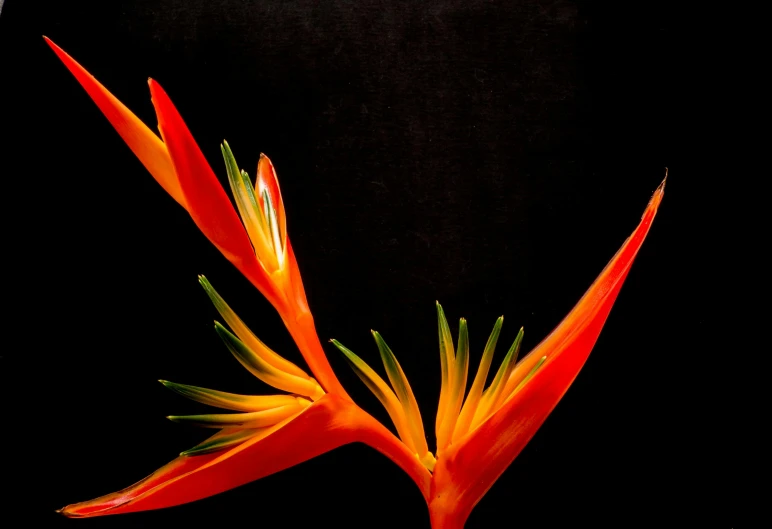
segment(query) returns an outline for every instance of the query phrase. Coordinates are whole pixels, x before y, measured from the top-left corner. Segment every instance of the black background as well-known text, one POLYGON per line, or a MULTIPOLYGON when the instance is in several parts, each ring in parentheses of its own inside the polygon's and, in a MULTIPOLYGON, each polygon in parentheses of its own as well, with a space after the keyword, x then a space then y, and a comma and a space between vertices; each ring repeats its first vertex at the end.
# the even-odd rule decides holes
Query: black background
MULTIPOLYGON (((700 32, 700 14, 663 2, 426 2, 266 2, 181 0, 115 2, 8 0, 1 15, 4 204, 12 230, 7 240, 15 255, 6 288, 14 318, 1 366, 11 419, 4 428, 7 476, 20 476, 3 512, 41 515, 48 526, 131 527, 212 523, 220 526, 301 527, 316 523, 345 527, 393 526, 428 527, 428 514, 417 488, 395 465, 364 445, 348 446, 278 474, 198 503, 155 512, 78 521, 60 518, 53 509, 122 488, 138 480, 202 439, 205 433, 168 422, 164 417, 200 409, 157 384, 159 378, 236 392, 267 391, 230 357, 210 326, 215 313, 195 279, 202 272, 264 341, 289 358, 303 362, 271 307, 206 240, 184 212, 149 176, 40 37, 50 36, 148 124, 156 125, 145 80, 153 76, 170 94, 215 170, 224 177, 218 143, 227 138, 241 166, 252 172, 261 151, 269 155, 278 169, 292 239, 322 341, 334 336, 375 366, 379 358, 367 330, 376 328, 394 349, 416 392, 430 438, 439 385, 434 299, 440 300, 451 320, 469 319, 474 366, 496 316, 506 314, 502 340, 509 343, 524 324, 526 350, 532 348, 567 313, 635 226, 667 166, 671 176, 660 212, 586 367, 541 430, 473 512, 466 527, 630 526, 647 523, 736 527, 744 496, 738 487, 732 368, 710 373, 718 358, 716 315, 715 249, 700 210, 719 176, 693 138, 707 123, 699 93, 709 52, 700 32)), ((385 412, 330 346, 327 353, 344 386, 363 407, 388 424, 385 412)))

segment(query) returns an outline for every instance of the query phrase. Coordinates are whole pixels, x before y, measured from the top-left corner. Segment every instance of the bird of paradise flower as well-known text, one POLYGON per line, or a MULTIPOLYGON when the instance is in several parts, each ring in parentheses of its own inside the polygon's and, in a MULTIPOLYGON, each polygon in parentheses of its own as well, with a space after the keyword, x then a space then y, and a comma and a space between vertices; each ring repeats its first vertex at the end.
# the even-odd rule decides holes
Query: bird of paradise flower
POLYGON ((226 141, 221 147, 236 210, 233 206, 174 105, 158 83, 149 79, 152 102, 157 115, 160 138, 55 43, 45 39, 157 182, 189 213, 200 230, 274 306, 303 356, 313 377, 269 348, 237 316, 203 275, 199 281, 229 329, 217 322, 214 328, 236 359, 255 376, 283 393, 274 395, 241 395, 164 381, 165 386, 193 400, 233 412, 169 417, 173 421, 215 428, 218 432, 144 479, 124 490, 62 508, 60 512, 69 517, 88 517, 141 511, 178 505, 213 495, 288 468, 347 443, 363 442, 389 457, 413 479, 427 503, 433 529, 461 528, 474 507, 532 437, 574 380, 594 345, 662 200, 665 181, 655 190, 639 224, 565 319, 528 354, 518 361, 522 328, 498 367, 491 383, 485 388, 503 320, 497 319, 468 392, 469 345, 466 321, 461 319, 455 346, 443 308, 437 303, 441 388, 435 422, 436 452, 428 448, 421 414, 410 385, 395 355, 378 332, 372 332, 388 378, 388 383, 350 349, 332 339, 356 373, 383 404, 396 429, 397 436, 352 401, 333 372, 317 335, 298 267, 287 232, 287 221, 275 170, 268 157, 261 154, 254 182, 238 165, 226 141))

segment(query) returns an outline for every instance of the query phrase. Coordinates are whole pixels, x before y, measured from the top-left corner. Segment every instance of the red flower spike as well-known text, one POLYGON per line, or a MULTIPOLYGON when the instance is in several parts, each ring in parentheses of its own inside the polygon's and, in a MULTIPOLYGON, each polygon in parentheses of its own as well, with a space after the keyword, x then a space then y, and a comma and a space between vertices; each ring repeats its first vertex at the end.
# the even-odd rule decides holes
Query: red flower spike
POLYGON ((509 381, 519 380, 545 357, 540 369, 497 411, 459 443, 446 450, 435 466, 429 508, 434 529, 461 528, 474 507, 525 446, 566 392, 589 356, 631 266, 648 232, 664 193, 664 180, 652 197, 639 225, 577 304, 553 332, 522 360, 512 374, 509 381))
POLYGON ((181 117, 166 93, 158 83, 150 78, 149 83, 152 100, 158 119, 159 130, 170 155, 193 220, 206 237, 276 306, 280 298, 275 287, 257 261, 251 244, 241 221, 232 204, 181 117))
POLYGON ((89 95, 133 152, 157 181, 179 204, 188 209, 181 188, 165 145, 157 135, 143 123, 127 108, 71 57, 48 38, 44 37, 45 41, 52 49, 89 95))

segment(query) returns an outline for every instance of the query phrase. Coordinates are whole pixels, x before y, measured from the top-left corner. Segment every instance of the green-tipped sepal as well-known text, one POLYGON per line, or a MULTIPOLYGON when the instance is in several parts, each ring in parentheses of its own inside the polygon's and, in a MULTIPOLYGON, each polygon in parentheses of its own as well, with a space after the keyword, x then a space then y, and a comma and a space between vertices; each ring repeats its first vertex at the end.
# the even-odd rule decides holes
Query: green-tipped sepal
POLYGON ((181 395, 200 403, 224 409, 245 412, 259 411, 289 405, 295 405, 296 397, 289 395, 240 395, 194 386, 179 384, 164 380, 159 380, 163 385, 181 395))

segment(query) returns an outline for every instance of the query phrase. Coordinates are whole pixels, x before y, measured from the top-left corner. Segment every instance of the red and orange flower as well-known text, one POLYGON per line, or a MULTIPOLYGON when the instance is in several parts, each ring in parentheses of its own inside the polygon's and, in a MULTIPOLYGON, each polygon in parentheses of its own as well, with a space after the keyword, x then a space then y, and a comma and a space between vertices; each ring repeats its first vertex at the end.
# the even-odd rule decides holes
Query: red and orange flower
POLYGON ((310 374, 270 349, 251 332, 203 276, 199 280, 227 326, 215 323, 216 331, 239 362, 259 379, 283 393, 272 395, 240 395, 164 381, 164 385, 189 398, 230 412, 168 418, 215 429, 217 433, 136 484, 121 491, 61 509, 69 517, 88 517, 169 507, 207 497, 285 469, 347 443, 364 442, 390 458, 415 481, 427 503, 433 528, 461 528, 477 503, 528 442, 570 386, 589 355, 662 200, 665 181, 657 188, 637 227, 565 319, 537 347, 518 361, 522 329, 500 364, 491 383, 485 386, 504 318, 497 319, 468 392, 469 346, 466 322, 462 318, 455 347, 443 309, 437 304, 442 384, 435 424, 436 451, 429 450, 420 411, 412 389, 393 352, 377 332, 373 333, 388 379, 388 383, 348 348, 333 340, 355 371, 385 407, 397 431, 397 436, 352 401, 334 374, 318 338, 288 234, 286 218, 275 169, 267 156, 261 155, 254 181, 239 167, 226 141, 221 147, 236 210, 162 86, 151 79, 149 85, 160 133, 159 137, 58 46, 45 39, 157 182, 187 211, 204 234, 274 306, 307 363, 310 374))

